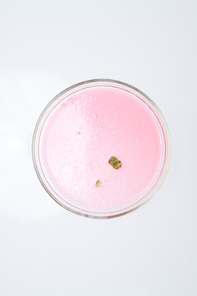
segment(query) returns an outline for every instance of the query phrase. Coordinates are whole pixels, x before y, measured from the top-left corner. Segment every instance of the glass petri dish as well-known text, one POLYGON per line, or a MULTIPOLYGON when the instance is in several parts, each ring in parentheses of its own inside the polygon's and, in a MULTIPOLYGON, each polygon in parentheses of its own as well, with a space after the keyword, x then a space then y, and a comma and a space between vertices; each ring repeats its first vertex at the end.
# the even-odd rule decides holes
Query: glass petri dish
POLYGON ((129 212, 138 207, 153 196, 161 186, 165 179, 169 169, 171 156, 171 143, 169 130, 166 122, 160 110, 151 99, 138 89, 126 83, 109 79, 95 79, 76 84, 66 89, 59 94, 45 107, 38 120, 33 134, 32 151, 34 166, 38 177, 43 187, 56 202, 67 210, 84 216, 96 218, 112 218, 129 212))

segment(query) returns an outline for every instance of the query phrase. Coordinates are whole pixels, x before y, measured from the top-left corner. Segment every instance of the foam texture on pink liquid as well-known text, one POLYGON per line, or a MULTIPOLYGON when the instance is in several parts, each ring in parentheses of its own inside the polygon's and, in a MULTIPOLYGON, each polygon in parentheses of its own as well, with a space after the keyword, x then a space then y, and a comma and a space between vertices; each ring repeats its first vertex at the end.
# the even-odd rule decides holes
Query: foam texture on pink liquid
POLYGON ((73 204, 77 207, 93 211, 111 211, 127 207, 140 199, 158 175, 161 165, 163 152, 162 143, 162 134, 159 128, 159 124, 152 110, 143 102, 135 96, 130 93, 116 88, 106 87, 96 87, 92 89, 86 89, 75 94, 71 100, 65 101, 59 104, 49 121, 45 132, 44 151, 46 159, 47 174, 60 193, 62 199, 69 203, 73 204), (107 162, 111 156, 117 157, 122 163, 122 167, 116 170, 107 162), (100 180, 100 186, 96 186, 97 180, 100 180))

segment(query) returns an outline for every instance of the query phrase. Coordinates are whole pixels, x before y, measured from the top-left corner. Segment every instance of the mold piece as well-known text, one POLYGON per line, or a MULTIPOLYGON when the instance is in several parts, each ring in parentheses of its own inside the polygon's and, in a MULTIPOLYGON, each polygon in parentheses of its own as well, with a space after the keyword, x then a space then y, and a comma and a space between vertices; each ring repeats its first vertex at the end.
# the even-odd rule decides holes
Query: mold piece
POLYGON ((113 157, 110 157, 109 161, 108 161, 111 166, 115 169, 117 169, 121 168, 122 164, 122 162, 118 159, 116 157, 112 156, 113 157))

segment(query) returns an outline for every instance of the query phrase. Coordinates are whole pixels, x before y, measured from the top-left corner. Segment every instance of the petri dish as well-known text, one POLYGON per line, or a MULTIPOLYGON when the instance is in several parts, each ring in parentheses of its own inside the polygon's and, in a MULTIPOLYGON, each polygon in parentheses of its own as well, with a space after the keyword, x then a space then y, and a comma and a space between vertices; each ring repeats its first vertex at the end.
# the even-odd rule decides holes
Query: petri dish
POLYGON ((64 208, 70 211, 87 217, 100 218, 109 218, 116 217, 129 212, 138 207, 149 199, 156 193, 163 183, 169 170, 171 155, 171 143, 169 129, 162 113, 153 101, 146 95, 135 87, 122 82, 109 79, 93 79, 76 84, 66 89, 52 99, 42 112, 38 120, 34 131, 32 145, 32 153, 34 165, 37 175, 43 187, 54 200, 64 208))

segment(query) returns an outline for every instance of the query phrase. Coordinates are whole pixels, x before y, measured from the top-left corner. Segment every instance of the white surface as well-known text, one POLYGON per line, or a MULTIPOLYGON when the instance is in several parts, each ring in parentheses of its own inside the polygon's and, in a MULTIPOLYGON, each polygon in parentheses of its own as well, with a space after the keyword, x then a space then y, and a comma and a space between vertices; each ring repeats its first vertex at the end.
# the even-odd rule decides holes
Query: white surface
POLYGON ((1 4, 0 31, 1 40, 0 53, 0 230, 1 237, 0 250, 0 295, 10 296, 117 295, 127 296, 168 295, 197 295, 196 277, 197 273, 197 244, 196 227, 197 223, 196 164, 196 130, 197 120, 196 113, 197 39, 196 35, 197 21, 196 15, 197 1, 142 1, 118 1, 114 0, 86 1, 8 1, 3 0, 1 4), (54 96, 67 87, 75 83, 92 78, 108 78, 120 80, 130 84, 145 92, 161 109, 169 125, 172 137, 173 153, 171 168, 165 183, 153 199, 134 212, 118 218, 107 220, 97 220, 81 217, 64 210, 49 197, 40 184, 34 171, 31 158, 31 138, 36 121, 43 108, 54 96))

